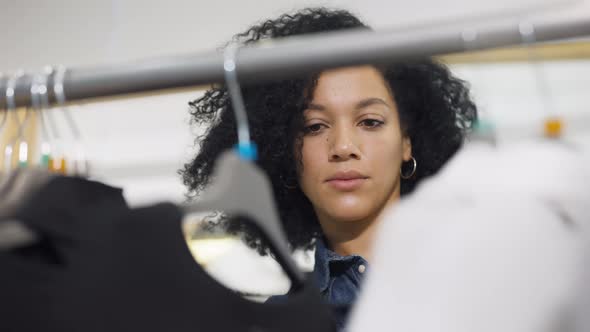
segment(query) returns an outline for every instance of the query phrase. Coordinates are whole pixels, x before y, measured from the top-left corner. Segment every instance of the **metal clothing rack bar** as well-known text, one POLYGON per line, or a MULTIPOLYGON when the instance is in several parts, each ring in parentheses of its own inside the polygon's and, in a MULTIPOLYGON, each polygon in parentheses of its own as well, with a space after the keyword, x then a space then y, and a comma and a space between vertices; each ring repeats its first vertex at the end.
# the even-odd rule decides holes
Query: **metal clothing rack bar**
MULTIPOLYGON (((469 28, 445 25, 406 30, 373 32, 368 30, 325 33, 263 42, 255 45, 241 48, 237 56, 237 73, 241 83, 262 82, 268 80, 289 78, 323 69, 357 64, 394 62, 423 57, 523 44, 522 24, 496 24, 479 25, 471 24, 469 28)), ((65 93, 68 101, 199 85, 224 81, 223 55, 214 51, 199 54, 158 58, 100 67, 68 68, 63 84, 65 93)), ((528 21, 528 26, 534 28, 534 42, 552 41, 590 35, 590 14, 583 18, 564 18, 560 20, 528 21)), ((30 88, 33 75, 25 75, 18 80, 14 92, 16 106, 31 105, 30 88)), ((50 105, 57 102, 52 88, 53 80, 49 79, 48 93, 50 105)), ((0 108, 6 108, 6 96, 0 93, 0 108)), ((0 91, 5 91, 6 77, 3 83, 0 79, 0 91)))

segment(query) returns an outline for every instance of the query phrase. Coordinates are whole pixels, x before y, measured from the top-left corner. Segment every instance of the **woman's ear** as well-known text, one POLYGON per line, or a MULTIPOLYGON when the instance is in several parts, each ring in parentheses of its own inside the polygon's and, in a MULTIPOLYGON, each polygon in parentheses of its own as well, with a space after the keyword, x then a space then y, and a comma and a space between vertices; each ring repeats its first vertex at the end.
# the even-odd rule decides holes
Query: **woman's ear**
POLYGON ((404 136, 402 142, 402 156, 404 161, 408 161, 411 160, 412 156, 412 147, 410 138, 408 136, 404 136))

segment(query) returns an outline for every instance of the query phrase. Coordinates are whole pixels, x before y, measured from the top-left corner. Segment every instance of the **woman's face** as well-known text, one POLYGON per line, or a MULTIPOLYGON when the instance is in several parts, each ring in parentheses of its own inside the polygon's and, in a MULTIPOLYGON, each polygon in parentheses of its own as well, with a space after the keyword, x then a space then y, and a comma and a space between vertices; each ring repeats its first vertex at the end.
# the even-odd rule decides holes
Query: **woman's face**
POLYGON ((398 199, 400 190, 400 179, 399 170, 403 160, 411 160, 411 145, 409 139, 402 134, 396 105, 392 93, 380 72, 372 66, 359 66, 326 71, 321 74, 310 105, 304 112, 305 130, 301 154, 303 167, 299 172, 301 188, 313 205, 319 220, 330 220, 340 222, 352 222, 376 217, 387 204, 398 199))

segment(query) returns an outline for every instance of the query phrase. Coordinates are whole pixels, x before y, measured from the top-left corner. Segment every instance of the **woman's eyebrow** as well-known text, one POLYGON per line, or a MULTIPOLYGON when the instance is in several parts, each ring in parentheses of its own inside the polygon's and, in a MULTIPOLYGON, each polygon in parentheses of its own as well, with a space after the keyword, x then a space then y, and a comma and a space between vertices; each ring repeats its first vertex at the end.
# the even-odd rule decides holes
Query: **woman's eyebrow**
MULTIPOLYGON (((370 97, 372 98, 367 98, 360 101, 355 105, 355 109, 360 109, 377 104, 380 104, 385 106, 389 108, 391 108, 391 107, 387 102, 380 98, 376 97, 370 97)), ((326 107, 322 105, 318 104, 311 103, 307 106, 306 110, 312 110, 325 111, 326 107)))
POLYGON ((391 108, 391 107, 387 102, 380 98, 374 97, 370 98, 368 98, 364 99, 357 103, 355 107, 356 110, 360 109, 377 104, 380 104, 385 106, 389 108, 391 108))
POLYGON ((306 110, 313 110, 324 111, 326 108, 322 105, 310 103, 307 107, 306 110))

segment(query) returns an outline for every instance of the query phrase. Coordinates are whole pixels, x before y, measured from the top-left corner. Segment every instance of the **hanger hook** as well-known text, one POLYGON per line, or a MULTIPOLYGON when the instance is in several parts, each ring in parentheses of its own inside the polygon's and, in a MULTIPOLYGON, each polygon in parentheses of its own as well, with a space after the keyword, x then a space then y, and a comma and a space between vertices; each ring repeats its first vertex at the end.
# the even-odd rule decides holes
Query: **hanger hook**
MULTIPOLYGON (((42 139, 41 148, 41 158, 40 162, 42 167, 49 169, 50 168, 51 152, 51 139, 47 125, 46 116, 45 118, 46 113, 44 112, 47 108, 49 103, 48 98, 48 91, 47 87, 48 75, 47 71, 44 71, 44 73, 40 75, 35 76, 37 87, 37 102, 39 113, 39 117, 41 124, 42 139)), ((54 136, 55 134, 55 128, 54 130, 54 136)))
POLYGON ((242 159, 251 160, 255 160, 257 152, 255 144, 250 141, 250 135, 248 121, 242 94, 237 75, 237 62, 236 60, 239 47, 237 43, 230 43, 224 50, 223 56, 224 60, 223 64, 224 72, 224 76, 235 114, 238 134, 238 153, 242 159))
POLYGON ((40 98, 40 104, 42 109, 47 109, 49 106, 48 88, 48 84, 49 76, 53 73, 53 69, 48 66, 43 68, 43 73, 39 75, 39 90, 38 90, 40 98))
POLYGON ((53 78, 53 88, 54 94, 58 104, 61 106, 65 105, 66 99, 64 88, 64 81, 67 70, 66 66, 59 65, 55 71, 53 78))
POLYGON ((90 173, 90 163, 86 156, 82 142, 82 138, 81 133, 69 110, 65 105, 67 101, 64 85, 65 77, 67 73, 67 67, 60 65, 56 68, 52 68, 53 72, 53 91, 57 102, 67 123, 71 133, 73 135, 75 143, 74 171, 76 175, 88 177, 90 173))
POLYGON ((543 62, 539 57, 537 51, 533 49, 532 44, 537 42, 535 25, 527 20, 519 24, 518 28, 523 45, 527 48, 528 57, 533 69, 533 73, 539 99, 543 101, 545 111, 547 118, 545 125, 552 125, 558 123, 559 128, 556 133, 545 131, 550 136, 560 136, 561 122, 557 117, 553 101, 551 92, 545 72, 543 62))
MULTIPOLYGON (((2 119, 0 122, 0 131, 3 129, 7 119, 8 115, 7 105, 5 105, 6 109, 3 111, 2 112, 2 119)), ((0 81, 3 81, 4 75, 3 73, 0 73, 0 81)), ((4 96, 6 95, 5 93, 4 96)), ((1 88, 0 90, 1 92, 1 88)))
POLYGON ((463 43, 464 50, 467 51, 473 51, 477 49, 477 40, 479 36, 478 33, 477 29, 471 28, 470 29, 466 29, 462 31, 461 35, 463 43))
MULTIPOLYGON (((28 145, 24 137, 24 128, 28 121, 30 113, 28 109, 25 110, 25 119, 21 122, 16 112, 15 93, 16 85, 18 80, 24 75, 24 71, 20 71, 12 77, 13 79, 9 81, 9 87, 10 91, 7 92, 7 100, 10 96, 10 105, 11 109, 15 112, 14 115, 18 125, 18 131, 12 142, 11 147, 7 146, 8 150, 10 147, 10 155, 12 155, 13 150, 13 146, 16 145, 16 142, 20 141, 19 148, 19 154, 18 156, 19 166, 22 167, 27 165, 28 157, 28 145)), ((34 102, 33 97, 31 102, 34 102)), ((9 151, 6 151, 7 156, 9 151)), ((33 81, 32 87, 34 84, 34 79, 33 81)), ((31 88, 31 92, 34 90, 31 88)))
MULTIPOLYGON (((493 122, 486 119, 479 114, 477 119, 473 125, 474 131, 470 134, 471 138, 479 140, 484 141, 492 145, 496 145, 496 137, 493 122)), ((478 43, 479 33, 477 29, 473 28, 469 28, 462 31, 461 36, 463 44, 464 51, 468 52, 477 51, 478 49, 478 43)))
POLYGON ((12 141, 13 146, 19 139, 22 140, 23 136, 23 132, 24 126, 28 120, 29 112, 25 112, 25 119, 21 122, 16 111, 16 106, 15 95, 16 87, 18 80, 24 76, 24 71, 20 70, 17 73, 10 77, 7 83, 6 97, 7 101, 7 110, 14 112, 14 116, 16 120, 18 126, 18 130, 17 134, 12 141))
POLYGON ((536 42, 536 39, 535 28, 533 24, 527 21, 525 21, 520 23, 518 27, 519 33, 521 37, 522 43, 528 46, 536 42))
POLYGON ((16 109, 15 96, 15 90, 17 81, 25 74, 21 71, 18 71, 17 73, 13 75, 8 78, 7 83, 5 94, 7 106, 7 111, 13 111, 16 109))
MULTIPOLYGON (((19 77, 17 74, 14 74, 10 76, 9 75, 6 85, 5 95, 6 99, 6 118, 9 112, 15 112, 16 106, 14 99, 15 90, 16 82, 19 77)), ((13 147, 14 144, 11 139, 6 145, 4 149, 4 171, 8 173, 12 168, 12 157, 14 148, 13 147)), ((19 126, 18 116, 15 115, 19 126)))
POLYGON ((81 136, 80 131, 72 117, 69 111, 64 106, 67 100, 66 97, 64 86, 65 75, 67 74, 67 67, 60 65, 54 71, 52 67, 54 75, 53 76, 53 90, 57 103, 60 107, 67 122, 71 132, 74 137, 76 141, 81 141, 81 136))
MULTIPOLYGON (((43 73, 39 77, 39 95, 40 99, 41 111, 48 110, 49 106, 48 85, 49 76, 53 74, 53 68, 49 66, 43 67, 43 73)), ((51 136, 55 139, 59 141, 60 137, 58 129, 51 112, 41 112, 41 116, 45 121, 45 114, 47 115, 47 119, 49 124, 49 129, 51 129, 51 136)), ((45 128, 45 129, 49 135, 48 127, 45 128)))
POLYGON ((39 87, 38 83, 39 79, 39 75, 33 75, 32 78, 30 89, 31 101, 31 105, 33 109, 39 109, 40 107, 39 94, 39 87))
POLYGON ((42 126, 41 125, 43 139, 46 140, 48 139, 48 135, 44 117, 43 112, 42 113, 43 107, 42 102, 40 97, 43 93, 43 87, 41 84, 41 80, 42 80, 41 76, 37 74, 33 76, 30 89, 31 99, 31 105, 34 110, 38 110, 42 126))

